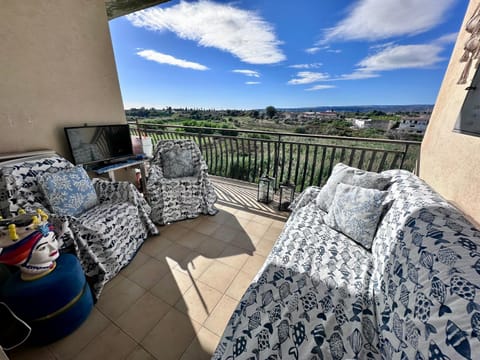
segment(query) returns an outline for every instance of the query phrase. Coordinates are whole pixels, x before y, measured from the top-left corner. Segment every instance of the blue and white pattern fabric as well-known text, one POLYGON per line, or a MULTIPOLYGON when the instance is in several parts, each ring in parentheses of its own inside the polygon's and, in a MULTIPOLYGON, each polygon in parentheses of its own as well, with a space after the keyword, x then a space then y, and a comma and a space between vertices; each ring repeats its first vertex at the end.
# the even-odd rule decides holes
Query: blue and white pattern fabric
POLYGON ((152 208, 151 218, 157 225, 196 217, 202 214, 214 215, 219 211, 214 207, 217 197, 213 186, 208 177, 208 167, 201 154, 200 150, 195 142, 191 140, 163 140, 158 143, 148 172, 147 183, 147 191, 149 203, 152 208), (186 172, 193 176, 170 178, 166 176, 163 161, 167 158, 170 165, 175 154, 183 156, 182 167, 174 170, 169 164, 169 175, 180 172, 186 172), (191 161, 190 167, 185 162, 187 152, 190 153, 191 161))
POLYGON ((385 207, 384 200, 388 193, 385 191, 381 191, 374 189, 369 189, 340 183, 337 187, 334 198, 328 213, 324 218, 325 224, 336 230, 341 232, 367 249, 371 248, 372 242, 376 232, 379 221, 385 207))
POLYGON ((55 156, 22 159, 0 165, 1 183, 2 188, 0 193, 6 194, 3 205, 7 215, 16 214, 20 208, 30 212, 35 212, 37 208, 44 210, 49 216, 57 231, 64 231, 60 241, 64 247, 73 247, 85 273, 93 287, 94 296, 98 299, 106 283, 111 279, 125 266, 129 263, 145 240, 147 236, 157 234, 158 230, 149 217, 151 209, 134 185, 127 182, 113 182, 94 178, 92 182, 98 197, 98 204, 87 211, 77 216, 61 215, 51 212, 48 208, 46 200, 39 188, 37 178, 46 172, 53 173, 73 168, 73 164, 56 154, 55 156))
POLYGON ((341 183, 379 190, 385 190, 389 184, 391 179, 390 176, 367 171, 348 166, 342 163, 338 163, 333 169, 331 175, 324 186, 321 189, 316 200, 318 206, 323 210, 328 212, 331 204, 335 195, 336 188, 339 183, 341 183))
MULTIPOLYGON (((450 205, 419 178, 405 171, 388 171, 383 174, 392 178, 387 198, 394 202, 381 220, 370 251, 324 224, 325 213, 320 210, 315 202, 299 201, 267 259, 235 309, 214 354, 213 359, 398 359, 405 360, 440 359, 476 359, 480 351, 480 232, 469 223, 457 209, 450 205)), ((319 190, 306 189, 308 199, 319 190)))
POLYGON ((42 192, 51 211, 59 215, 65 215, 78 216, 96 205, 98 201, 96 193, 91 180, 85 170, 80 166, 76 166, 72 168, 59 171, 55 173, 45 173, 39 176, 37 180, 39 187, 42 192))

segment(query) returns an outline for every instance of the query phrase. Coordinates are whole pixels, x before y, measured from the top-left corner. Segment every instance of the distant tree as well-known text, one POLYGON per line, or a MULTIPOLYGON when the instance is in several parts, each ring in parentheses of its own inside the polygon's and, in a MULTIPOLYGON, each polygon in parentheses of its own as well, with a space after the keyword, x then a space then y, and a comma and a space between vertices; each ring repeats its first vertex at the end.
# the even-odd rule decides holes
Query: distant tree
POLYGON ((269 119, 273 118, 277 113, 277 111, 275 107, 273 106, 267 106, 265 110, 266 113, 269 119))

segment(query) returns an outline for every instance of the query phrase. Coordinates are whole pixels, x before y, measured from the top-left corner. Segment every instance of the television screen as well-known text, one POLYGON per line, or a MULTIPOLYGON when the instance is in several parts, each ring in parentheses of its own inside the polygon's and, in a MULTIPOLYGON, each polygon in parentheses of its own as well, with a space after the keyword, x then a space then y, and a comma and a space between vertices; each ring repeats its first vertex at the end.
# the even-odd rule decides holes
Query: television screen
POLYGON ((130 130, 128 124, 123 124, 119 125, 88 126, 80 127, 68 127, 64 128, 72 156, 76 165, 83 164, 90 164, 125 159, 134 156, 130 134, 130 130))

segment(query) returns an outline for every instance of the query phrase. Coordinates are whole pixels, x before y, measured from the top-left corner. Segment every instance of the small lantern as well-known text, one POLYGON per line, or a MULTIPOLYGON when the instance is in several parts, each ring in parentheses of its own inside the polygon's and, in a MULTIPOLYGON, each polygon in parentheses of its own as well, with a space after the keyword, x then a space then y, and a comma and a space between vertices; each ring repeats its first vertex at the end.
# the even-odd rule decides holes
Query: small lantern
POLYGON ((287 181, 286 183, 280 185, 279 190, 279 205, 278 209, 281 211, 286 211, 290 210, 288 208, 293 201, 294 199, 295 189, 295 185, 292 183, 287 181))
POLYGON ((266 176, 264 176, 259 179, 258 187, 257 200, 260 202, 264 203, 268 203, 272 202, 273 198, 273 191, 274 179, 270 177, 266 176))

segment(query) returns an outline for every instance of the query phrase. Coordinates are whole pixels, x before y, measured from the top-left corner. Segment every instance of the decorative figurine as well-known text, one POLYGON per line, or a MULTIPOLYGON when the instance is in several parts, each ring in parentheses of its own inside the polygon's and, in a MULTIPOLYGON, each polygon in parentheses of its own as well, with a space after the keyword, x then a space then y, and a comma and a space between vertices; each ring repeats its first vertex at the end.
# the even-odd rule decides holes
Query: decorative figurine
POLYGON ((30 215, 22 214, 10 219, 5 219, 0 221, 0 262, 5 264, 19 266, 22 280, 34 280, 42 277, 54 270, 56 265, 55 260, 59 257, 58 247, 58 243, 56 235, 53 231, 53 226, 47 222, 48 216, 46 213, 39 209, 35 215, 30 215), (6 225, 8 231, 4 231, 6 225))

